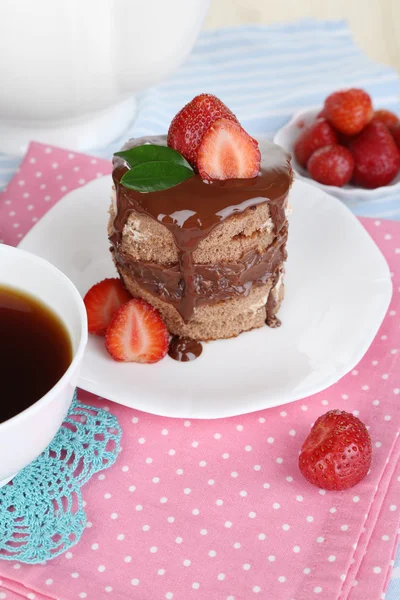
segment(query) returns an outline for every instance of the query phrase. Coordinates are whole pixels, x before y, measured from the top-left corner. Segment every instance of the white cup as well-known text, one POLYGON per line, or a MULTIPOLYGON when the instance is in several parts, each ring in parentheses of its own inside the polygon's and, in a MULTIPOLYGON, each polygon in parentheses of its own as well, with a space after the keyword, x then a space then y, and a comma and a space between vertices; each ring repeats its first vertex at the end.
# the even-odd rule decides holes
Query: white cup
MULTIPOLYGON (((69 334, 73 350, 73 359, 69 367, 62 377, 45 395, 24 411, 0 424, 0 487, 8 482, 12 477, 36 458, 48 445, 54 437, 62 423, 71 405, 87 340, 87 319, 85 307, 82 298, 73 284, 62 272, 45 260, 23 250, 0 244, 0 284, 25 292, 40 300, 57 314, 64 324, 69 334)), ((1 402, 7 402, 7 398, 3 396, 1 402)))

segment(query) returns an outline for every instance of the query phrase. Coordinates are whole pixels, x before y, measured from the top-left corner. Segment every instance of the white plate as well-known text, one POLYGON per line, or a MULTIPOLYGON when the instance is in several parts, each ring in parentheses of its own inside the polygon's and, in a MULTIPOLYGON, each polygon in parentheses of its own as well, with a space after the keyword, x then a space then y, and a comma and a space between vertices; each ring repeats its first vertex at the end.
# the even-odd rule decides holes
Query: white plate
POLYGON ((346 202, 351 205, 352 201, 356 202, 382 198, 386 195, 391 195, 396 191, 400 191, 400 171, 389 185, 380 187, 375 189, 368 189, 355 186, 349 184, 341 188, 322 184, 312 179, 307 170, 302 167, 297 161, 293 150, 295 142, 302 131, 303 127, 310 125, 316 118, 322 107, 304 110, 297 112, 289 122, 282 128, 278 131, 274 137, 274 142, 279 145, 292 154, 292 166, 299 179, 307 182, 346 202))
MULTIPOLYGON (((388 266, 375 244, 351 212, 339 202, 316 188, 296 180, 291 193, 292 215, 290 219, 286 289, 286 297, 279 315, 284 323, 279 329, 261 328, 232 339, 204 344, 203 353, 197 360, 187 363, 176 362, 168 357, 154 365, 114 362, 105 351, 102 338, 90 336, 82 367, 79 383, 80 387, 125 405, 159 415, 189 418, 215 418, 236 415, 282 404, 311 395, 331 385, 356 365, 371 343, 386 312, 391 296, 392 286, 388 266)), ((71 278, 83 296, 90 286, 107 276, 115 276, 106 233, 111 181, 109 177, 96 180, 68 194, 49 211, 26 236, 19 246, 49 260, 71 278)))

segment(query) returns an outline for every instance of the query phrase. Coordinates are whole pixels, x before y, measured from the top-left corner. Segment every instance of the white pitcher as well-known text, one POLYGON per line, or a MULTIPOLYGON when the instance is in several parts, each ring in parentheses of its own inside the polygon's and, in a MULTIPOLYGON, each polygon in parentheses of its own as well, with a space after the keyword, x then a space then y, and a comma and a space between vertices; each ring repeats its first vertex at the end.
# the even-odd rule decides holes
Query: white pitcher
POLYGON ((104 145, 121 134, 133 119, 135 110, 134 94, 167 78, 186 58, 193 46, 207 11, 210 0, 1 0, 0 5, 0 152, 22 154, 31 139, 78 150, 104 145))

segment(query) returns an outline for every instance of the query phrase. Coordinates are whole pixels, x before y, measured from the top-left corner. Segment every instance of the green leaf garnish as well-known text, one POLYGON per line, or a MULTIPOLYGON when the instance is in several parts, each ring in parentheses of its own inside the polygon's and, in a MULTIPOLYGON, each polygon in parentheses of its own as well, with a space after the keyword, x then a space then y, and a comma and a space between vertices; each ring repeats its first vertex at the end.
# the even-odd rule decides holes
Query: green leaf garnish
POLYGON ((192 169, 181 164, 165 161, 155 161, 151 162, 145 162, 138 164, 126 172, 119 182, 126 188, 145 193, 164 190, 175 186, 192 177, 194 173, 192 169))
POLYGON ((115 156, 121 158, 127 163, 130 168, 123 176, 120 182, 124 187, 141 192, 148 192, 159 191, 173 187, 188 179, 194 175, 193 169, 190 165, 180 153, 166 146, 161 146, 150 144, 146 144, 115 153, 115 156))
POLYGON ((166 146, 162 146, 150 144, 142 144, 144 145, 134 147, 127 150, 115 153, 115 156, 120 157, 126 161, 131 168, 141 163, 162 161, 173 162, 191 168, 190 164, 185 159, 180 153, 173 149, 166 146))

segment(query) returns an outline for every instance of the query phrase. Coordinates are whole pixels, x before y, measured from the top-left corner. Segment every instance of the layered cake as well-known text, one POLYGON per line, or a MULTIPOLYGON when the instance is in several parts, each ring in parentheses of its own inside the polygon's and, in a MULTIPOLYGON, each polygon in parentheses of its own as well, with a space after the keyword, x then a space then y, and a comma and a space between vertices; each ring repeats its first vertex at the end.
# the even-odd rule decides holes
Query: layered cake
MULTIPOLYGON (((130 168, 123 156, 115 156, 113 164, 113 193, 108 231, 113 259, 122 281, 133 297, 144 299, 159 311, 170 333, 179 340, 211 340, 234 337, 241 333, 266 324, 273 328, 279 325, 278 313, 284 294, 284 270, 288 229, 288 195, 292 182, 291 157, 278 146, 263 140, 257 147, 261 157, 256 176, 214 179, 195 168, 192 176, 167 189, 145 192, 126 187, 121 180, 130 168)), ((167 135, 132 139, 122 150, 145 146, 167 146, 167 135)), ((228 139, 228 145, 219 156, 227 162, 233 151, 228 139)), ((212 133, 218 132, 220 144, 227 143, 216 124, 212 133)), ((227 130, 229 135, 233 126, 228 123, 227 130)))

